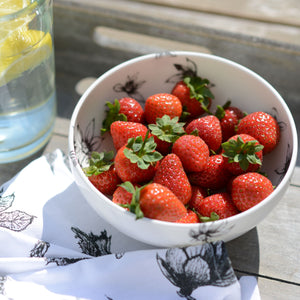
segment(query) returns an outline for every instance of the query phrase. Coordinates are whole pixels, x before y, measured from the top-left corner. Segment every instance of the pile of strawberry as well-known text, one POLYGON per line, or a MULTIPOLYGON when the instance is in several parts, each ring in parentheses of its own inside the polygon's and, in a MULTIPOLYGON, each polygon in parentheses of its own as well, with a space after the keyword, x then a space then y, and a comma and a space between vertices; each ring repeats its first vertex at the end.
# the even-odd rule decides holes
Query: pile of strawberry
POLYGON ((146 217, 165 221, 181 223, 195 223, 222 219, 235 215, 256 205, 273 192, 273 186, 270 180, 260 172, 264 156, 270 153, 279 142, 280 132, 277 121, 270 115, 261 111, 245 114, 237 107, 231 106, 230 100, 223 106, 218 106, 213 114, 210 109, 214 96, 210 90, 209 81, 200 77, 187 77, 175 85, 171 93, 161 93, 152 95, 146 100, 144 108, 133 98, 123 98, 112 103, 107 103, 107 116, 103 123, 102 134, 111 134, 115 150, 105 153, 92 152, 89 166, 84 171, 93 185, 102 193, 111 197, 113 202, 136 214, 136 218, 146 217))

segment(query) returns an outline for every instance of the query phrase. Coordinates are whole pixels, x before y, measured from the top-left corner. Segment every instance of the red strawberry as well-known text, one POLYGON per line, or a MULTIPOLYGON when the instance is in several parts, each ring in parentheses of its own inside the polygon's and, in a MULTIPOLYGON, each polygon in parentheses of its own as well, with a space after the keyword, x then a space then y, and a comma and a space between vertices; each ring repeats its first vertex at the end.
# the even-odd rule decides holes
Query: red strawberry
POLYGON ((150 124, 155 124, 157 118, 161 118, 165 115, 168 115, 171 119, 175 117, 180 117, 182 113, 182 105, 179 99, 175 96, 171 94, 165 93, 158 93, 160 94, 155 94, 147 98, 145 105, 145 115, 146 121, 150 124))
POLYGON ((222 141, 224 142, 228 140, 228 139, 236 134, 236 127, 238 124, 240 119, 244 118, 244 114, 239 108, 232 106, 230 106, 231 102, 227 101, 223 107, 218 105, 217 108, 215 115, 220 121, 220 123, 222 131, 222 141))
POLYGON ((122 114, 126 115, 127 119, 127 121, 132 122, 143 123, 144 121, 144 111, 142 107, 139 102, 132 98, 126 97, 119 100, 120 105, 120 109, 119 113, 122 114))
POLYGON ((187 214, 187 210, 183 204, 168 188, 156 183, 152 183, 145 186, 140 192, 140 199, 139 201, 141 210, 145 217, 164 221, 175 222, 183 217, 187 214))
POLYGON ((121 186, 118 186, 116 190, 114 191, 112 201, 117 204, 122 205, 126 205, 130 204, 132 200, 132 196, 133 196, 131 192, 129 192, 121 186))
POLYGON ((225 187, 232 176, 230 172, 227 169, 224 162, 224 156, 217 154, 209 157, 208 162, 204 170, 200 172, 194 172, 189 174, 188 177, 191 183, 192 184, 211 189, 220 189, 225 187))
POLYGON ((219 218, 220 219, 224 219, 234 215, 238 214, 238 210, 237 209, 234 205, 228 193, 222 192, 224 193, 219 193, 211 195, 203 199, 200 203, 198 207, 197 212, 201 215, 205 217, 211 217, 212 213, 215 213, 219 218))
POLYGON ((183 135, 175 142, 171 151, 179 157, 186 172, 198 172, 202 171, 205 167, 208 161, 209 155, 209 149, 207 145, 200 137, 191 135, 183 135))
POLYGON ((252 136, 257 139, 260 144, 264 146, 263 153, 265 154, 271 152, 275 148, 279 141, 280 137, 280 129, 276 119, 271 116, 271 115, 264 112, 258 111, 260 112, 255 112, 250 114, 246 116, 239 122, 237 130, 237 134, 243 133, 248 134, 252 136))
POLYGON ((186 134, 190 134, 194 131, 196 131, 199 136, 203 139, 210 149, 214 151, 215 153, 220 148, 222 141, 222 132, 220 122, 218 118, 216 116, 212 115, 207 115, 209 116, 202 117, 194 120, 189 123, 186 128, 186 134))
POLYGON ((199 223, 199 219, 198 214, 191 210, 188 210, 186 215, 184 216, 180 219, 175 222, 177 223, 181 223, 188 224, 195 223, 199 223))
POLYGON ((113 142, 115 149, 118 150, 123 146, 127 144, 129 138, 134 138, 138 136, 142 136, 143 138, 146 136, 147 130, 148 130, 146 126, 142 124, 134 122, 120 121, 116 121, 111 124, 110 129, 113 142))
POLYGON ((98 190, 104 194, 108 195, 112 195, 117 187, 117 185, 121 183, 121 181, 117 174, 113 165, 113 161, 112 160, 114 155, 112 151, 107 153, 103 152, 99 153, 97 152, 93 152, 89 161, 89 166, 83 169, 89 180, 98 190))
POLYGON ((174 117, 172 120, 168 115, 165 115, 161 118, 157 118, 156 123, 157 124, 149 124, 149 126, 148 126, 151 131, 151 133, 154 137, 154 139, 157 145, 156 149, 162 154, 165 155, 169 153, 170 153, 173 144, 178 138, 184 134, 185 134, 185 130, 183 129, 184 123, 180 122, 178 122, 178 117, 174 117))
POLYGON ((132 195, 131 202, 127 204, 120 204, 136 215, 136 219, 146 217, 163 221, 175 222, 186 216, 187 210, 183 204, 168 188, 161 185, 157 183, 151 183, 141 187, 134 187, 131 182, 126 181, 121 185, 126 191, 132 195))
POLYGON ((258 173, 254 172, 248 172, 250 173, 243 174, 238 176, 232 181, 231 190, 232 199, 235 205, 240 211, 244 211, 254 206, 259 203, 263 200, 273 192, 273 186, 270 180, 264 176, 258 173))
POLYGON ((193 209, 198 210, 198 206, 203 199, 208 196, 207 191, 207 190, 203 188, 198 186, 192 185, 192 195, 191 199, 188 204, 191 209, 193 209))
POLYGON ((120 148, 117 153, 115 159, 115 168, 117 173, 119 177, 123 182, 128 181, 132 183, 141 183, 150 181, 154 176, 156 169, 157 162, 162 158, 162 155, 155 150, 156 145, 153 137, 148 138, 148 133, 144 139, 140 136, 136 138, 132 138, 128 140, 128 144, 120 148))
POLYGON ((115 99, 114 103, 107 102, 106 105, 108 109, 106 112, 106 117, 103 122, 103 127, 101 130, 102 134, 107 131, 110 131, 110 127, 113 122, 118 121, 126 121, 140 123, 144 123, 144 111, 140 104, 136 100, 132 98, 123 98, 119 100, 115 99))
POLYGON ((187 113, 189 119, 193 119, 198 117, 208 110, 211 104, 211 101, 214 97, 210 91, 208 87, 209 82, 207 79, 203 79, 199 77, 186 77, 183 81, 179 81, 174 87, 171 93, 179 98, 182 104, 185 113, 187 113))
POLYGON ((184 205, 190 200, 192 192, 190 183, 184 170, 181 162, 179 158, 176 154, 169 154, 163 158, 158 167, 154 177, 153 182, 158 183, 170 189, 177 197, 184 205))
POLYGON ((246 134, 239 134, 232 137, 226 142, 221 145, 223 149, 222 154, 224 157, 226 167, 232 174, 237 175, 244 173, 249 172, 257 171, 260 167, 262 163, 263 157, 263 151, 262 153, 263 146, 259 144, 257 140, 251 136, 246 134))

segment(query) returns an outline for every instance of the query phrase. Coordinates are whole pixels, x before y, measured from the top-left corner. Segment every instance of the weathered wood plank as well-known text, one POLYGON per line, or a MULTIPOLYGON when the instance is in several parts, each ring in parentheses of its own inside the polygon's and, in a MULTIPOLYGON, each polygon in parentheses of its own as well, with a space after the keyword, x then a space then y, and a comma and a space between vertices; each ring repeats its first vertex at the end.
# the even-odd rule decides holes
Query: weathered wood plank
POLYGON ((94 29, 93 39, 99 46, 108 48, 117 49, 124 49, 124 51, 135 52, 139 53, 140 55, 157 52, 170 51, 178 50, 179 51, 192 51, 206 53, 211 53, 207 48, 196 45, 189 44, 156 37, 151 37, 147 35, 139 34, 122 30, 119 30, 103 26, 99 26, 94 29))
POLYGON ((180 8, 183 9, 206 12, 212 14, 217 14, 246 19, 258 20, 263 22, 267 22, 292 25, 295 26, 300 26, 300 8, 299 1, 297 0, 276 1, 268 0, 263 1, 249 0, 243 1, 242 6, 240 0, 228 0, 224 1, 212 0, 203 0, 199 1, 189 0, 181 1, 183 0, 132 0, 136 2, 141 2, 180 8))

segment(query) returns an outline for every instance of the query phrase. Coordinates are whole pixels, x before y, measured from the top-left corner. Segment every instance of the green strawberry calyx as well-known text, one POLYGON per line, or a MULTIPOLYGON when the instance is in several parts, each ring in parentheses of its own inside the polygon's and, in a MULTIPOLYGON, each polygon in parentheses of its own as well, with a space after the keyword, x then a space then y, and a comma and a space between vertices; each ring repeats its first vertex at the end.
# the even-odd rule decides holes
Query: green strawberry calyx
POLYGON ((200 215, 198 216, 201 222, 210 222, 219 220, 219 215, 217 213, 213 212, 212 211, 209 217, 200 215))
POLYGON ((218 214, 214 212, 211 212, 210 216, 204 216, 198 212, 194 207, 192 210, 193 211, 194 211, 198 217, 198 218, 200 221, 201 222, 209 222, 216 221, 220 219, 218 214))
POLYGON ((158 136, 157 137, 157 138, 163 141, 165 141, 169 143, 173 143, 181 136, 185 134, 185 131, 183 127, 186 124, 183 122, 178 122, 179 118, 175 117, 171 119, 169 115, 165 115, 161 118, 157 118, 156 120, 156 124, 149 124, 148 126, 151 131, 152 135, 158 136))
POLYGON ((216 108, 215 116, 220 120, 222 120, 225 116, 225 111, 229 106, 230 108, 231 102, 229 99, 223 106, 217 105, 217 110, 216 108))
POLYGON ((243 171, 247 170, 250 164, 257 164, 261 165, 262 163, 260 158, 255 154, 263 149, 263 145, 259 144, 257 140, 249 141, 245 143, 239 135, 236 140, 230 139, 226 142, 222 143, 222 147, 224 151, 223 156, 228 158, 228 162, 231 163, 235 162, 238 163, 243 171))
POLYGON ((94 153, 93 151, 89 160, 89 166, 85 168, 83 168, 83 170, 87 176, 98 175, 106 171, 108 171, 113 164, 114 153, 113 151, 105 152, 98 152, 94 151, 94 153))
POLYGON ((185 77, 183 81, 188 87, 190 91, 190 98, 194 98, 200 102, 202 107, 206 112, 211 113, 208 109, 210 103, 210 99, 214 99, 214 96, 210 90, 208 86, 210 83, 209 79, 198 77, 200 76, 196 76, 192 77, 185 77))
POLYGON ((134 187, 132 183, 130 181, 126 181, 119 185, 122 187, 128 192, 132 194, 132 196, 131 203, 127 204, 121 204, 119 205, 125 208, 128 208, 130 212, 134 213, 136 215, 136 219, 139 219, 144 217, 144 215, 140 207, 140 201, 139 203, 140 195, 140 191, 146 186, 138 187, 134 187))
POLYGON ((164 157, 157 151, 155 151, 157 145, 154 140, 154 138, 152 135, 149 139, 149 130, 148 130, 144 139, 140 136, 133 138, 129 138, 127 144, 125 149, 124 147, 124 155, 129 159, 131 163, 136 163, 140 169, 148 169, 149 166, 154 164, 164 157))
POLYGON ((120 104, 118 100, 119 99, 115 99, 114 103, 106 102, 107 109, 106 113, 106 117, 103 121, 102 123, 101 134, 103 134, 110 131, 110 127, 113 122, 118 121, 127 121, 127 117, 125 114, 121 113, 119 113, 120 111, 120 104))

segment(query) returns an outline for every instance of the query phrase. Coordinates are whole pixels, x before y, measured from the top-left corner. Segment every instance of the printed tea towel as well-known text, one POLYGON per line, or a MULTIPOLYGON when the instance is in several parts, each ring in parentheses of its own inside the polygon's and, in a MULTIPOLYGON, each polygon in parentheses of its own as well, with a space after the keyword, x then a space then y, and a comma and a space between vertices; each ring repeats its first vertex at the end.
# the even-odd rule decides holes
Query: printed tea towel
POLYGON ((180 248, 159 249, 136 241, 122 234, 99 217, 87 203, 79 191, 67 166, 69 161, 59 149, 52 153, 35 160, 0 188, 0 299, 32 300, 39 299, 64 299, 68 300, 83 299, 127 300, 142 299, 230 299, 255 300, 260 298, 255 277, 248 276, 237 279, 234 273, 223 242, 208 243, 203 245, 180 248))

